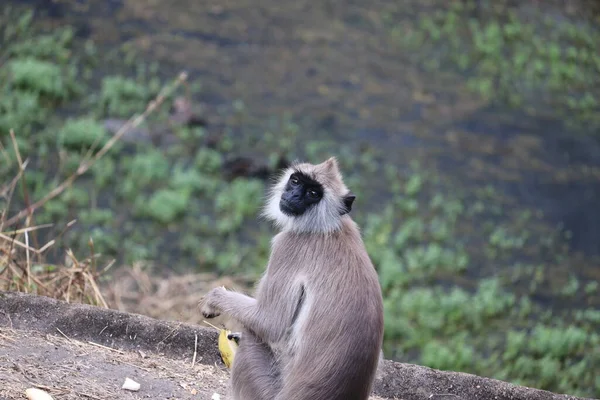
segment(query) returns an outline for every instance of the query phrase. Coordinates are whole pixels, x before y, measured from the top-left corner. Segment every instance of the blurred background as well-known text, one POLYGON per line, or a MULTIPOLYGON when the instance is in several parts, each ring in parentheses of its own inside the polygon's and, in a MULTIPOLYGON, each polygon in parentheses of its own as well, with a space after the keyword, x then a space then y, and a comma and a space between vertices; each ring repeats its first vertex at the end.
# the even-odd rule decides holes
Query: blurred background
POLYGON ((388 359, 471 373, 558 392, 600 398, 600 3, 596 1, 374 0, 277 1, 273 0, 103 0, 3 0, 0 9, 0 202, 5 237, 15 237, 15 229, 38 226, 26 236, 30 246, 44 251, 31 255, 5 242, 0 277, 5 288, 66 297, 57 270, 85 265, 97 279, 103 301, 85 295, 83 285, 79 300, 161 318, 202 323, 196 302, 211 286, 222 285, 249 290, 265 268, 273 228, 258 217, 270 175, 296 158, 317 163, 332 155, 337 156, 349 187, 357 196, 353 213, 377 269, 385 299, 385 355, 388 359), (10 221, 18 212, 40 199, 73 174, 90 149, 95 152, 134 114, 139 112, 183 70, 189 78, 145 123, 129 132, 85 174, 29 216, 10 221), (25 272, 39 276, 35 284, 14 281, 25 272), (25 173, 19 174, 19 156, 29 159, 25 173))

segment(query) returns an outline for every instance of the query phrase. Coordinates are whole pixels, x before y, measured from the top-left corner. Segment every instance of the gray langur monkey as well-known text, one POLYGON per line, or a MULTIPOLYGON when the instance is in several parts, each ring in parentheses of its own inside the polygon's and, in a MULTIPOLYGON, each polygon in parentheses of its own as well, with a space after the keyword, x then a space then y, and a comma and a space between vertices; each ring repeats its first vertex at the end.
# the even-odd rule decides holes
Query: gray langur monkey
POLYGON ((263 215, 274 221, 281 231, 272 239, 272 249, 266 271, 257 286, 255 298, 220 287, 211 290, 202 301, 202 313, 208 319, 225 313, 243 327, 231 373, 231 393, 234 400, 367 400, 371 392, 380 357, 383 335, 383 301, 377 273, 367 253, 358 228, 349 215, 355 198, 345 185, 336 160, 332 157, 320 164, 296 163, 285 170, 271 190, 263 215))

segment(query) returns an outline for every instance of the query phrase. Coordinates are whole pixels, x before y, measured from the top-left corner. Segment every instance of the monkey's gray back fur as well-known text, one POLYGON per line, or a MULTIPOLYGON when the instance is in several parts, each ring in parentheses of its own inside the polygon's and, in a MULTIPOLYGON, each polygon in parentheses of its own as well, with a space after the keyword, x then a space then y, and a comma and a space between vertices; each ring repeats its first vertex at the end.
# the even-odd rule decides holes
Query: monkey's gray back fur
POLYGON ((251 332, 244 332, 232 371, 232 386, 235 400, 267 399, 304 400, 361 400, 368 399, 378 362, 383 332, 382 298, 377 275, 365 250, 358 230, 350 217, 345 217, 340 231, 326 234, 283 232, 274 237, 271 257, 265 274, 257 289, 256 298, 258 307, 268 304, 270 317, 281 316, 292 317, 280 330, 271 336, 271 348, 277 353, 270 357, 274 368, 257 371, 257 366, 264 365, 265 357, 259 352, 251 351, 246 355, 246 346, 263 346, 265 351, 270 351, 266 345, 257 343, 251 332), (255 379, 271 381, 272 386, 266 393, 255 393, 248 389, 257 387, 255 379), (297 303, 282 301, 292 295, 299 299, 297 303))

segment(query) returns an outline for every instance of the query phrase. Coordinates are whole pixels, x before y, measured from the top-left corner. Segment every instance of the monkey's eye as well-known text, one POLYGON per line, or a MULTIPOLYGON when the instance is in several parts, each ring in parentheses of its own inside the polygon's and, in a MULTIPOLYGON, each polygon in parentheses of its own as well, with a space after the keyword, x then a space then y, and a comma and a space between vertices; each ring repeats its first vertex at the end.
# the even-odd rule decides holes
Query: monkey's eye
POLYGON ((299 183, 299 182, 298 178, 294 177, 292 177, 291 179, 290 177, 290 182, 294 185, 298 185, 299 183))
POLYGON ((308 196, 312 198, 318 198, 320 193, 313 189, 309 189, 307 192, 308 196))

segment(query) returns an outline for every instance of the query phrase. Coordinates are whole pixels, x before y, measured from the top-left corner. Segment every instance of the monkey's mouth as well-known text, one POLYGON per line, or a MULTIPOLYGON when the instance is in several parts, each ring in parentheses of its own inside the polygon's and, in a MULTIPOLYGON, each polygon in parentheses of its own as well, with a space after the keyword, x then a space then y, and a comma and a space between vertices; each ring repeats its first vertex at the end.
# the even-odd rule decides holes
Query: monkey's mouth
POLYGON ((299 213, 297 207, 295 207, 289 202, 281 198, 280 202, 279 207, 282 212, 286 215, 291 216, 297 216, 299 213))

